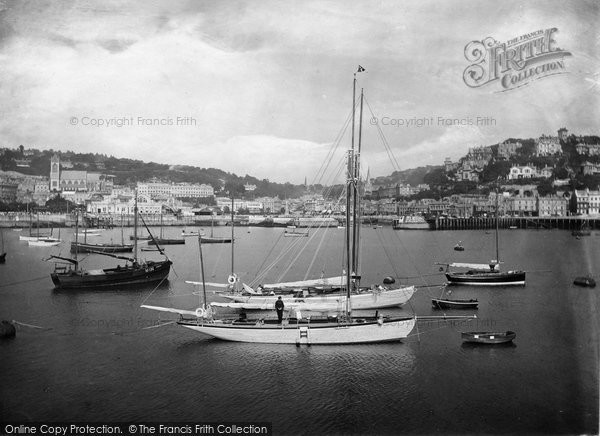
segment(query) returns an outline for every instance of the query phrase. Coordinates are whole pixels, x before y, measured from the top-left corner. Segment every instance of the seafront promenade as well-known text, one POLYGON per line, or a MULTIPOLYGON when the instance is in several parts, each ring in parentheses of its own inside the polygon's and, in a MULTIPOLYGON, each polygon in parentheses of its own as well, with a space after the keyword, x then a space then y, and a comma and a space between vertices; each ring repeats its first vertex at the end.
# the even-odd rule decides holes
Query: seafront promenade
MULTIPOLYGON (((499 217, 498 228, 533 229, 553 229, 578 230, 586 227, 592 230, 600 228, 600 217, 576 216, 566 217, 499 217)), ((234 220, 236 226, 260 226, 264 227, 293 225, 304 228, 311 227, 334 227, 344 222, 344 217, 303 217, 291 216, 274 218, 259 216, 237 215, 234 220)), ((39 227, 75 227, 75 217, 70 214, 50 214, 46 213, 38 215, 23 213, 1 213, 0 218, 0 228, 28 228, 31 219, 31 226, 36 228, 39 221, 39 227)), ((164 215, 161 220, 160 215, 144 215, 143 220, 150 226, 230 226, 231 216, 221 215, 213 219, 209 216, 182 216, 164 215)), ((495 217, 468 217, 464 218, 442 217, 428 219, 431 230, 465 230, 492 229, 496 227, 495 217)), ((86 218, 86 227, 132 227, 134 224, 133 215, 100 215, 86 218)), ((363 225, 391 225, 396 216, 388 215, 362 217, 363 225)))

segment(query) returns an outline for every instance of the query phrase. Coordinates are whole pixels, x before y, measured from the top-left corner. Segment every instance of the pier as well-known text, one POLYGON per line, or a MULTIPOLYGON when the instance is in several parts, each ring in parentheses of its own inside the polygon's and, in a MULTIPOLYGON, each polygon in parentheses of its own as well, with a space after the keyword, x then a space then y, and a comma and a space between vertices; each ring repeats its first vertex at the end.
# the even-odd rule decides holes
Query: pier
MULTIPOLYGON (((587 218, 580 216, 572 217, 498 217, 498 227, 505 229, 549 229, 578 230, 585 226, 591 229, 600 229, 600 218, 587 218)), ((496 226, 496 217, 477 217, 461 218, 439 217, 429 221, 431 226, 432 230, 463 230, 494 229, 496 226)))

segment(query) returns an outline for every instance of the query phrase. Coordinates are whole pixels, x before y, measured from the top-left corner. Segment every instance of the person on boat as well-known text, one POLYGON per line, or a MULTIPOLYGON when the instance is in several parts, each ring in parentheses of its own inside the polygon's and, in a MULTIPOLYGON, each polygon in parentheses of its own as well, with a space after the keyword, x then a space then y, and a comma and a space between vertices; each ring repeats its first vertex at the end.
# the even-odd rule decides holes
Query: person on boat
POLYGON ((283 314, 284 307, 284 303, 282 300, 281 296, 279 296, 277 301, 275 303, 275 308, 277 313, 278 319, 278 324, 282 324, 283 314))

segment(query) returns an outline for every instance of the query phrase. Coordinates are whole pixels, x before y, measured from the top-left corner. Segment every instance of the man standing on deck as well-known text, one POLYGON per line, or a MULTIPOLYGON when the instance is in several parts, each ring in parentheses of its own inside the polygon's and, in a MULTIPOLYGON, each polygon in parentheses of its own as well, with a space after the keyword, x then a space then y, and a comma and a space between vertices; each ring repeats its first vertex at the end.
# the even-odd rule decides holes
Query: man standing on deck
POLYGON ((284 307, 284 303, 282 300, 281 296, 279 296, 277 301, 275 303, 275 308, 277 312, 278 320, 278 324, 282 324, 283 313, 284 307))

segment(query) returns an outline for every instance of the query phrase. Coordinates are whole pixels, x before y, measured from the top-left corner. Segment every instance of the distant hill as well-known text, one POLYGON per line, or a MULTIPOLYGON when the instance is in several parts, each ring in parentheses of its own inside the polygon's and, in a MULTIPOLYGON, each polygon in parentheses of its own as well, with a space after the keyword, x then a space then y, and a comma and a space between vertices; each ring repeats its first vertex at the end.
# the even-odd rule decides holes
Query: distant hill
POLYGON ((426 166, 400 171, 394 171, 390 176, 381 176, 374 179, 374 184, 379 185, 392 185, 399 183, 409 184, 413 186, 425 183, 425 179, 426 175, 442 168, 442 166, 437 166, 430 165, 426 166))
POLYGON ((245 193, 247 197, 274 196, 281 198, 290 198, 297 197, 303 194, 305 190, 304 185, 294 185, 290 183, 275 183, 248 175, 240 176, 214 168, 202 168, 185 165, 169 165, 124 158, 118 158, 101 154, 66 152, 51 150, 24 149, 22 146, 16 149, 0 148, 0 170, 7 171, 16 171, 25 175, 49 176, 50 162, 52 155, 58 154, 61 161, 61 170, 82 170, 101 173, 115 176, 115 183, 121 185, 132 185, 138 182, 143 182, 154 178, 165 182, 209 184, 214 188, 216 193, 223 192, 233 192, 237 194, 245 193), (256 189, 251 192, 245 192, 244 184, 256 185, 256 189), (27 162, 28 166, 22 166, 23 162, 27 162))

